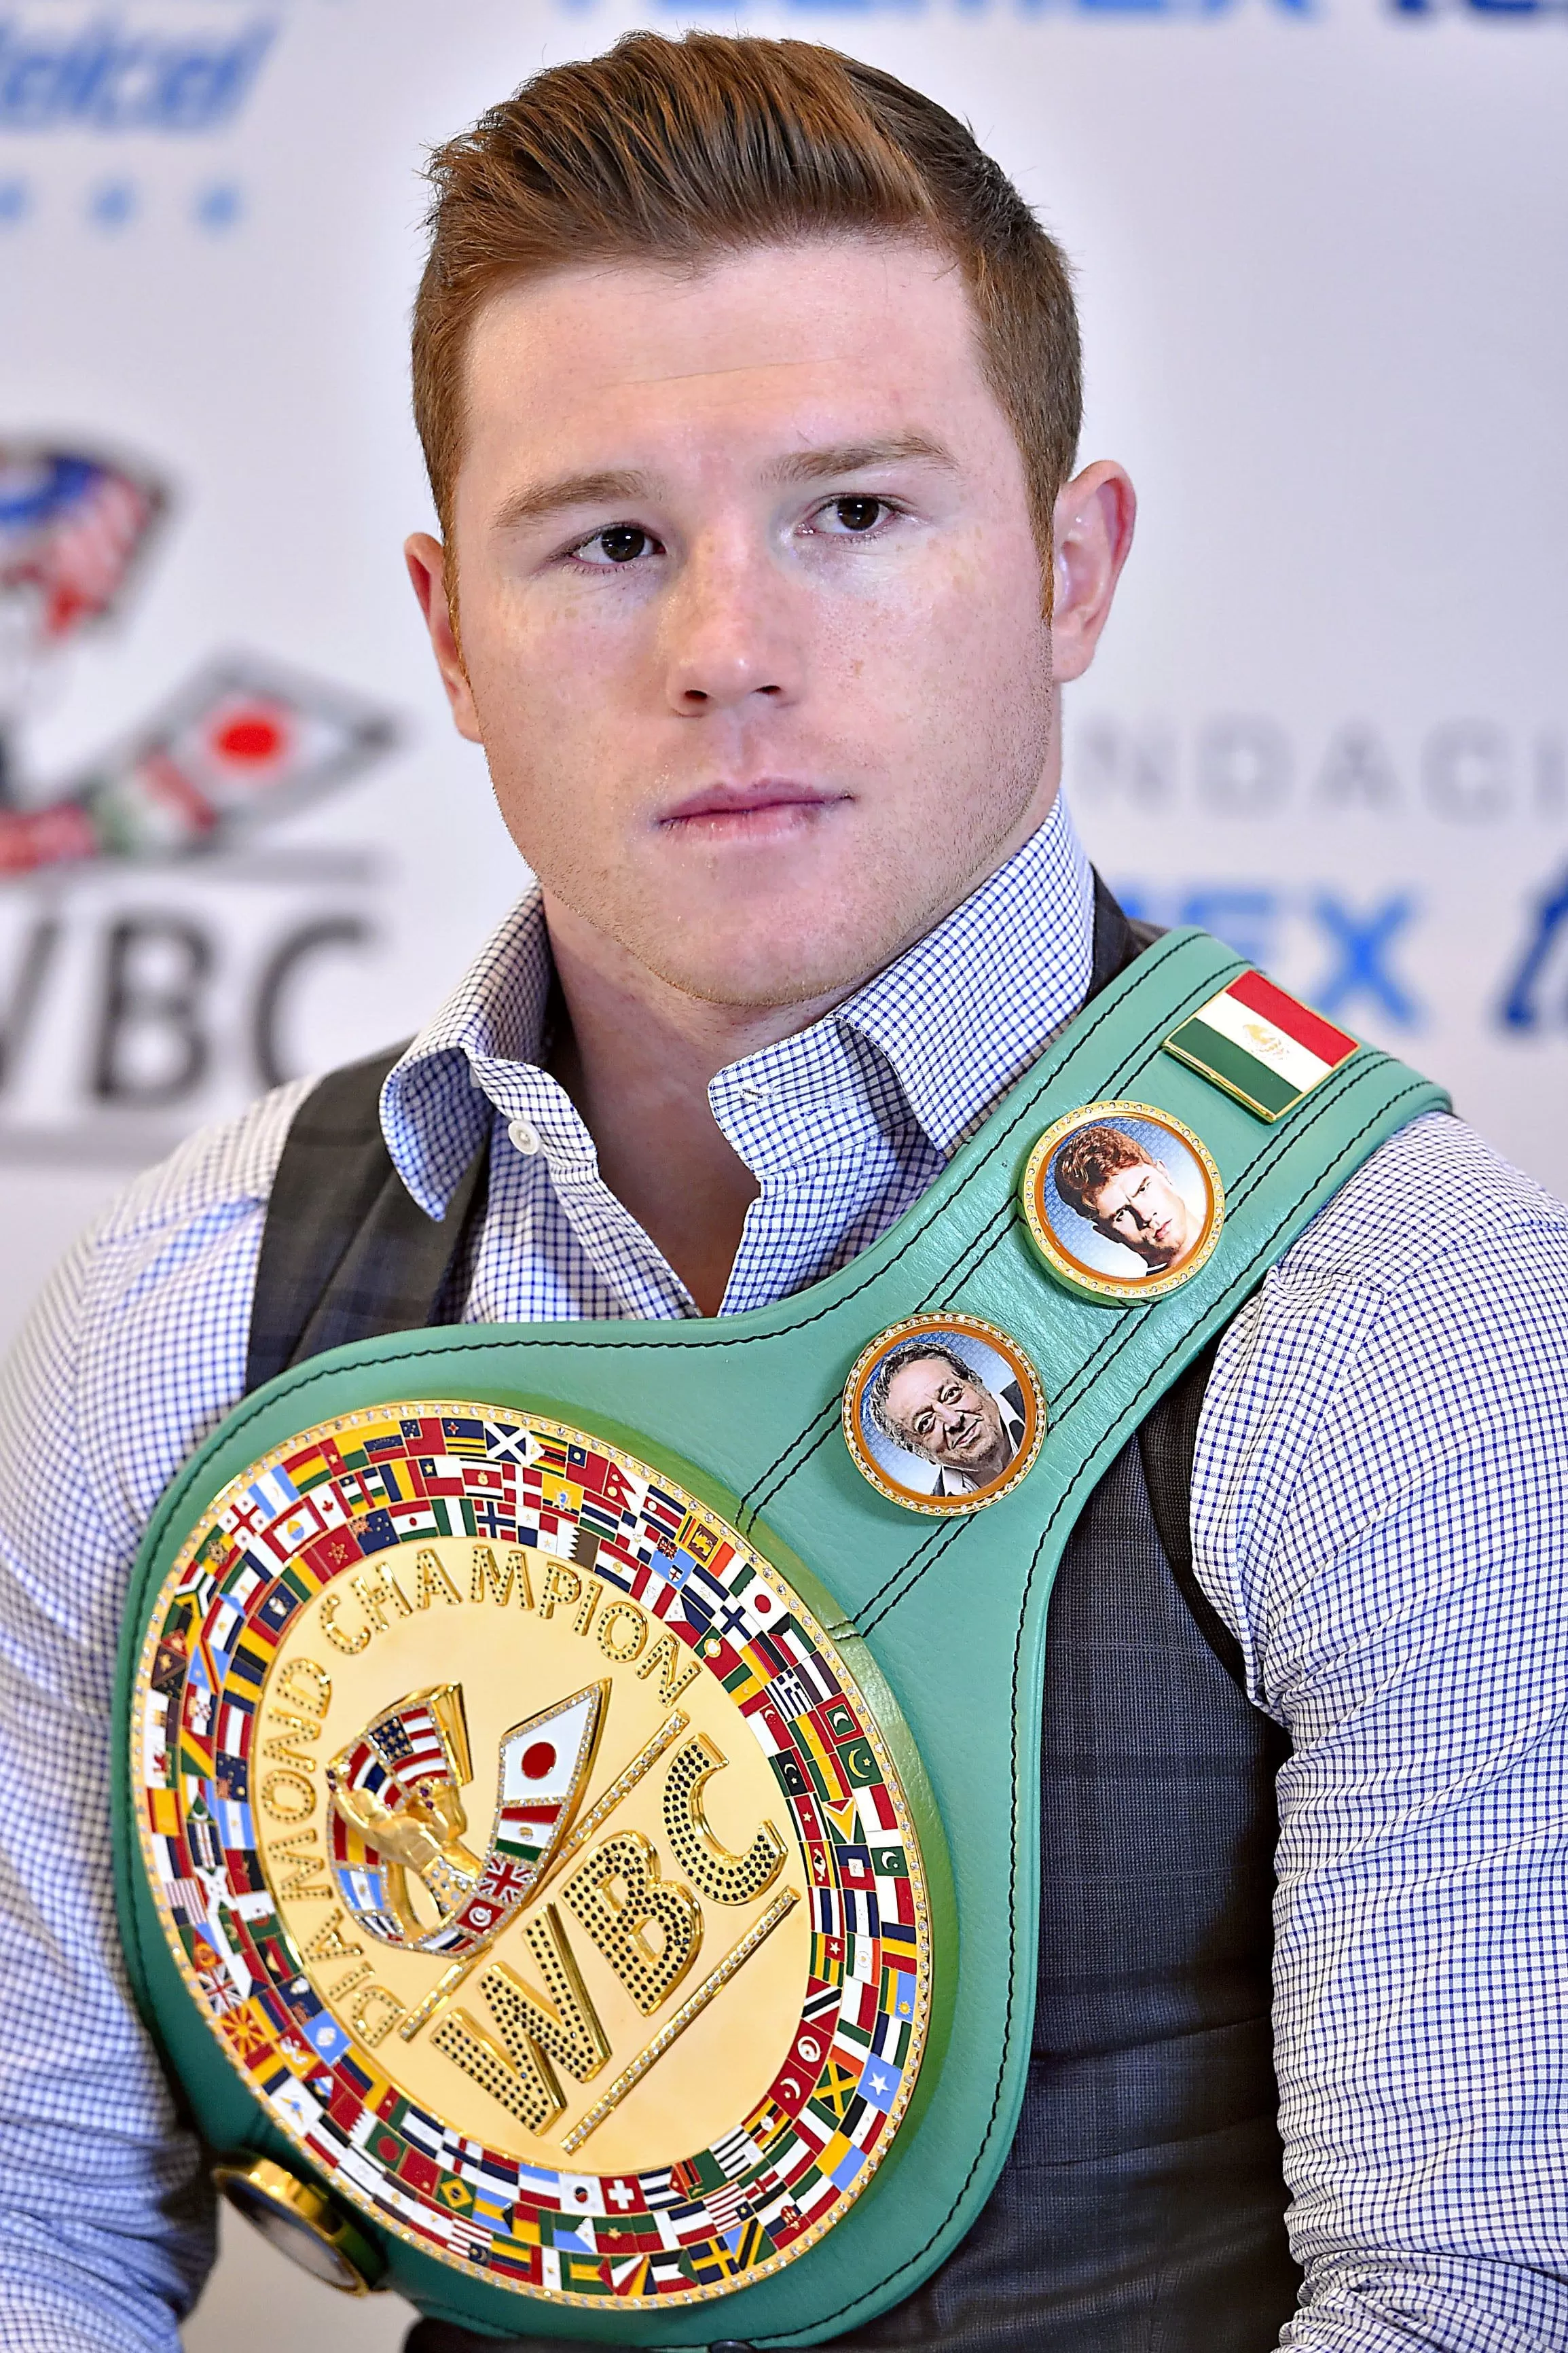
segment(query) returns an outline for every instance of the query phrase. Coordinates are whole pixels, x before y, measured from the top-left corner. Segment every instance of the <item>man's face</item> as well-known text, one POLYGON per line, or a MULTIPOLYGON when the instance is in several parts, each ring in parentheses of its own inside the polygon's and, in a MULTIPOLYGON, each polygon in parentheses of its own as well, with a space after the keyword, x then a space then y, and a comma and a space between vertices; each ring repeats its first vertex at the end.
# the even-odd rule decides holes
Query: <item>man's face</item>
POLYGON ((1194 1237, 1190 1211, 1162 1165, 1147 1161, 1117 1170, 1090 1202, 1091 1219, 1099 1232, 1134 1251, 1152 1271, 1168 1270, 1186 1254, 1194 1237))
POLYGON ((550 899, 687 995, 735 1008, 802 1004, 845 991, 923 934, 1042 820, 1053 795, 1051 643, 1019 449, 979 367, 971 310, 957 271, 921 246, 847 238, 747 251, 689 275, 644 265, 574 269, 500 293, 476 319, 468 355, 467 436, 454 501, 463 673, 447 678, 459 726, 483 743, 504 820, 550 899))
POLYGON ((885 1402, 888 1417, 908 1448, 945 1469, 961 1472, 979 1487, 1000 1476, 1012 1457, 996 1398, 973 1377, 961 1377, 942 1358, 917 1357, 900 1366, 889 1385, 885 1402))

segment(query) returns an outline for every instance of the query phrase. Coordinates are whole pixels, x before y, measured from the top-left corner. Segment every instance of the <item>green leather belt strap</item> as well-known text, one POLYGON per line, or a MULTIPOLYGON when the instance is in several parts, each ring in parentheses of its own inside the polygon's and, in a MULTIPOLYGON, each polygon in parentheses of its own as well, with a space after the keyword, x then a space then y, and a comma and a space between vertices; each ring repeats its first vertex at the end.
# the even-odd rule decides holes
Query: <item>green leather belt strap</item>
POLYGON ((126 1948, 138 1995, 213 2145, 288 2154, 221 2052, 169 1957, 131 1823, 126 1769, 129 1693, 151 1606, 184 1540, 217 1492, 259 1455, 330 1416, 405 1398, 481 1398, 569 1419, 685 1480, 805 1591, 868 1692, 890 1694, 924 1772, 950 1854, 957 1944, 940 1957, 939 2005, 913 2115, 864 2195, 816 2247, 775 2275, 714 2303, 655 2315, 565 2310, 464 2279, 408 2246, 391 2247, 393 2281, 426 2310, 497 2330, 668 2345, 739 2338, 793 2345, 837 2336, 911 2293, 971 2227, 1012 2144, 1029 2054, 1037 1965, 1038 1741, 1047 1599, 1065 1541, 1092 1487, 1163 1390, 1238 1307, 1314 1214, 1379 1144, 1446 1097, 1379 1051, 1363 1049, 1272 1126, 1160 1049, 1164 1039, 1245 967, 1205 934, 1169 934, 1091 1002, 897 1226, 835 1276, 772 1308, 719 1320, 466 1327, 409 1334, 338 1350, 284 1374, 242 1405, 195 1457, 161 1502, 131 1582, 115 1736, 118 1880, 126 1948), (1105 1305, 1070 1295, 1042 1269, 1016 1206, 1020 1171, 1042 1131, 1083 1103, 1129 1098, 1174 1116, 1198 1134, 1222 1172, 1227 1215, 1214 1254, 1182 1289, 1143 1305, 1105 1305), (1037 1463, 1012 1492, 968 1516, 923 1517, 883 1498, 856 1470, 839 1430, 840 1396, 852 1363, 873 1335, 931 1310, 979 1317, 1014 1336, 1037 1367, 1049 1411, 1037 1463))

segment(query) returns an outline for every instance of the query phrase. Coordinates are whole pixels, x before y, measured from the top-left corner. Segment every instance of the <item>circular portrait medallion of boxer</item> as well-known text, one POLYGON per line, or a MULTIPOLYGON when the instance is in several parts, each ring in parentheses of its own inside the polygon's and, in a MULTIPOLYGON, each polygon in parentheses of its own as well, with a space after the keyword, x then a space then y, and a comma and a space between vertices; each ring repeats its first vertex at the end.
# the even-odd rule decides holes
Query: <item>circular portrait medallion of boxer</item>
POLYGON ((1218 1169, 1200 1137, 1169 1114, 1136 1102, 1114 1101, 1089 1104, 1059 1120, 1037 1140, 1027 1163, 1021 1187, 1023 1210, 1031 1237, 1051 1272, 1069 1289, 1095 1299, 1135 1305, 1161 1298, 1191 1279, 1208 1261, 1224 1223, 1224 1193, 1218 1169))

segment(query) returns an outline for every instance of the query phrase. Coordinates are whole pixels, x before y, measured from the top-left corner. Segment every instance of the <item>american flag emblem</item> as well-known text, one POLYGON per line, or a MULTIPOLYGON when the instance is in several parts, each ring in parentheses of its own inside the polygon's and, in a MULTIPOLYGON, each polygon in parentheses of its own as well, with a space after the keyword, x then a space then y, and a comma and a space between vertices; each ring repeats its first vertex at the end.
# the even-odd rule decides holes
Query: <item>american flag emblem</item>
POLYGON ((468 1826, 461 1793, 473 1777, 460 1684, 447 1684, 408 1695, 383 1710, 326 1768, 332 1806, 329 1831, 330 1860, 339 1893, 356 1921, 382 1942, 460 1957, 488 1946, 515 1913, 571 1827, 597 1746, 606 1686, 597 1683, 511 1727, 501 1739, 496 1813, 488 1849, 479 1857, 461 1843, 468 1826), (405 1871, 416 1868, 443 1916, 435 1930, 422 1926, 406 1900, 405 1871), (409 1862, 411 1829, 419 1841, 409 1862))
POLYGON ((121 598, 132 571, 166 504, 165 490, 145 470, 99 456, 29 443, 0 442, 0 604, 24 612, 32 635, 45 642, 63 640, 83 626, 109 616, 121 598))

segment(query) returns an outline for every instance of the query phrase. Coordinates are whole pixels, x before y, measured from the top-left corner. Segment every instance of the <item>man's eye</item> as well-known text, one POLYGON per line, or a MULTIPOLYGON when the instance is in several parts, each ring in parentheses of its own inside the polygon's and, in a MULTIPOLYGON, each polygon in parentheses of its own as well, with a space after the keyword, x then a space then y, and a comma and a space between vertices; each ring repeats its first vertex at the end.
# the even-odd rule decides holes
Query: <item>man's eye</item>
POLYGON ((658 545, 648 533, 638 526, 619 525, 607 527, 572 551, 579 560, 602 566, 628 565, 658 545))
POLYGON ((868 496, 845 496, 833 501, 818 513, 817 522, 832 535, 865 535, 871 532, 889 510, 887 501, 879 498, 868 496))

